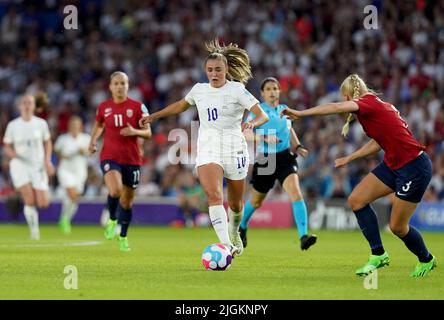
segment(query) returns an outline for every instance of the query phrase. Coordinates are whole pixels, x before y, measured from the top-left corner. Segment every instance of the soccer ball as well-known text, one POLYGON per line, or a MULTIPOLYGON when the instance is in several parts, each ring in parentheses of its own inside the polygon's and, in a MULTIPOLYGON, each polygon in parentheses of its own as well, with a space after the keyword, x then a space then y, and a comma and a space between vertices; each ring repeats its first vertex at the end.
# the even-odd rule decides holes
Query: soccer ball
POLYGON ((217 244, 212 244, 206 247, 203 252, 202 257, 202 263, 207 270, 211 270, 222 271, 227 269, 230 267, 232 260, 232 256, 228 248, 222 244, 216 243, 217 244))

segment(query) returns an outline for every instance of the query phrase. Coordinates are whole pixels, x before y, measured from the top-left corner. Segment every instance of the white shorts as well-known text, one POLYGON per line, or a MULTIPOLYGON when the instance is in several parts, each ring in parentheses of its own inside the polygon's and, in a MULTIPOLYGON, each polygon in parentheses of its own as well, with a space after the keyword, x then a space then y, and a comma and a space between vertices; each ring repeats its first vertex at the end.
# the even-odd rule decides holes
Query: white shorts
POLYGON ((10 163, 10 173, 14 187, 17 189, 27 184, 31 183, 33 189, 40 190, 49 190, 48 180, 48 176, 44 167, 38 167, 34 165, 31 165, 18 159, 12 159, 10 163))
POLYGON ((86 177, 82 174, 80 174, 77 172, 70 171, 62 169, 59 169, 57 172, 58 181, 61 187, 65 189, 70 188, 76 188, 79 194, 83 193, 86 180, 86 177))
POLYGON ((247 151, 243 151, 245 152, 240 152, 236 155, 219 156, 207 154, 198 154, 196 158, 196 169, 200 166, 207 164, 213 163, 217 164, 222 167, 224 173, 224 177, 231 180, 241 180, 245 179, 248 173, 249 161, 249 156, 247 151))

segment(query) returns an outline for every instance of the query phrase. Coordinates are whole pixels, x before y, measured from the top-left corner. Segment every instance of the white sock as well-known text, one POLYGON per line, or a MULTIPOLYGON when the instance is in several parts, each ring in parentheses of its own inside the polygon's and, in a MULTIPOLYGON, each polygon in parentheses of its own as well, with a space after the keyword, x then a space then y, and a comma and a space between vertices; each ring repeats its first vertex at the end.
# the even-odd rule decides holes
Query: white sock
POLYGON ((69 220, 67 221, 71 221, 78 208, 78 204, 74 202, 70 199, 68 197, 63 200, 62 209, 62 218, 65 218, 69 220))
POLYGON ((219 239, 220 243, 225 244, 231 244, 231 242, 229 238, 228 229, 227 214, 223 205, 215 205, 209 207, 209 215, 214 229, 219 239))
POLYGON ((27 222, 30 228, 31 232, 35 232, 34 233, 39 231, 39 227, 38 212, 35 206, 29 206, 25 205, 24 208, 24 214, 27 222))
POLYGON ((239 212, 235 212, 230 208, 228 209, 229 221, 229 230, 230 234, 237 234, 242 218, 244 209, 242 208, 243 209, 239 212))

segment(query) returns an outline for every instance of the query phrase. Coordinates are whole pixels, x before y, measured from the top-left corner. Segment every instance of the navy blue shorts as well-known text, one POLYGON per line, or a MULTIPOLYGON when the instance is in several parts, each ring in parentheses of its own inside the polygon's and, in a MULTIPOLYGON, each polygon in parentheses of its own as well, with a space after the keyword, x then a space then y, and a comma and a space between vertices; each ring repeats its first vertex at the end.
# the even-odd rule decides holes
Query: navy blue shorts
POLYGON ((419 203, 421 200, 427 188, 432 176, 432 164, 428 155, 424 151, 422 154, 402 167, 396 170, 392 170, 382 161, 377 167, 372 170, 372 173, 387 186, 394 190, 397 197, 403 200, 415 203, 419 203))
POLYGON ((276 166, 275 171, 271 174, 265 175, 267 174, 259 175, 259 169, 268 167, 268 162, 265 157, 267 156, 263 154, 258 155, 253 167, 252 176, 250 182, 255 190, 261 193, 268 193, 274 186, 277 179, 282 186, 287 177, 293 173, 297 173, 298 169, 298 165, 296 159, 297 155, 293 153, 288 149, 276 153, 276 166))
POLYGON ((112 160, 103 160, 100 165, 103 175, 112 170, 115 170, 121 173, 122 177, 122 181, 124 185, 134 189, 136 189, 139 183, 140 179, 140 165, 122 165, 112 160))

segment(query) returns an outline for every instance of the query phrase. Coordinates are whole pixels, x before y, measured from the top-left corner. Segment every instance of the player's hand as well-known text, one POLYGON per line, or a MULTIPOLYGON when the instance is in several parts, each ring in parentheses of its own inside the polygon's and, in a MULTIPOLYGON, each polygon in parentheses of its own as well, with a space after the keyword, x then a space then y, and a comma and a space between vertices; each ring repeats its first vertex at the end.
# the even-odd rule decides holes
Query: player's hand
POLYGON ((53 164, 51 163, 53 162, 48 161, 44 163, 46 164, 45 165, 46 171, 49 176, 53 176, 55 173, 55 169, 53 164))
POLYGON ((302 119, 301 112, 302 111, 295 110, 288 108, 286 108, 281 111, 280 116, 282 118, 284 116, 291 120, 299 120, 301 117, 302 119))
POLYGON ((86 149, 80 148, 79 150, 79 154, 83 156, 88 155, 89 151, 90 150, 86 149))
POLYGON ((351 162, 351 160, 349 156, 345 157, 339 158, 335 160, 335 168, 339 168, 343 167, 349 163, 351 162))
POLYGON ((267 135, 263 137, 264 142, 266 142, 268 144, 277 144, 281 142, 281 140, 276 137, 278 136, 272 135, 267 135))
POLYGON ((147 125, 152 123, 154 120, 152 116, 153 115, 149 115, 142 117, 139 121, 139 127, 143 128, 147 125))
POLYGON ((305 158, 308 154, 308 150, 302 147, 300 147, 296 149, 296 153, 301 156, 305 158))
POLYGON ((94 154, 97 150, 97 144, 94 142, 92 142, 89 144, 88 151, 90 155, 94 154))
POLYGON ((244 122, 246 123, 242 123, 241 129, 242 127, 242 132, 245 132, 243 131, 254 129, 254 125, 250 122, 244 122))
POLYGON ((120 130, 120 134, 126 137, 131 136, 137 135, 136 134, 136 132, 134 128, 133 128, 128 122, 127 127, 126 127, 120 130))

